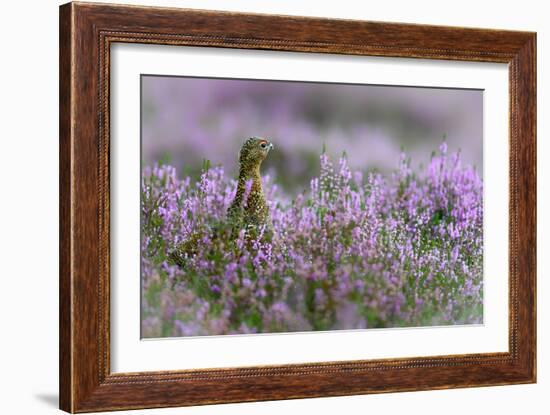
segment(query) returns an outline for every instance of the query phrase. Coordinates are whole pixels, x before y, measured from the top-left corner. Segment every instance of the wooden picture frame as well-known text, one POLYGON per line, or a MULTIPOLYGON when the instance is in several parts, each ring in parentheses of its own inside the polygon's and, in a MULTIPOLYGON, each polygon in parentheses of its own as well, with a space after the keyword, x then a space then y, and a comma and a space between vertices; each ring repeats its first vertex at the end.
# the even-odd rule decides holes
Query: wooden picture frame
POLYGON ((60 408, 69 412, 83 412, 329 396, 527 383, 536 382, 536 34, 524 32, 311 18, 82 3, 70 3, 60 7, 60 408), (375 360, 293 364, 273 366, 135 373, 110 373, 110 291, 109 92, 110 46, 116 42, 286 51, 507 63, 509 67, 510 186, 509 255, 509 352, 375 360))

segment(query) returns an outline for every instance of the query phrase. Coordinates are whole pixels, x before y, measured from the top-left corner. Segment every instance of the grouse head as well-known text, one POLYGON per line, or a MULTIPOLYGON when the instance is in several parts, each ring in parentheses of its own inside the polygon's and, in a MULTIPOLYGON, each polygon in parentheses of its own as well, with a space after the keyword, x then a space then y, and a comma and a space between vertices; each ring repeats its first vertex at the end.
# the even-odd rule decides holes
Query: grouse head
POLYGON ((273 144, 268 140, 266 138, 253 136, 247 139, 241 148, 239 155, 239 161, 241 165, 247 165, 251 166, 260 164, 267 156, 271 149, 273 149, 273 144))

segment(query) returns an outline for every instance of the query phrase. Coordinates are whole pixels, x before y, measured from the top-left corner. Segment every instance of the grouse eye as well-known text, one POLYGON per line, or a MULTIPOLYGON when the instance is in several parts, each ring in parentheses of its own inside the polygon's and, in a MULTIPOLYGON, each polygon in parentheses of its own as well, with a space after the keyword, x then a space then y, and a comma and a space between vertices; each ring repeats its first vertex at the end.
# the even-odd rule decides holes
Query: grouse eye
POLYGON ((264 142, 260 144, 261 148, 265 149, 267 147, 267 143, 265 142, 264 142))

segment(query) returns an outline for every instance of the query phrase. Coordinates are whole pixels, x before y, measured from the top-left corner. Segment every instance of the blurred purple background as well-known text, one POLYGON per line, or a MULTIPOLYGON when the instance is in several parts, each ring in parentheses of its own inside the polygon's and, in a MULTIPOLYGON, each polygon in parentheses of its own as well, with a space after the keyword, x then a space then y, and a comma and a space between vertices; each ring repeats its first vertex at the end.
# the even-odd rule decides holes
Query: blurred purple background
POLYGON ((318 173, 318 158, 324 144, 329 155, 337 157, 346 152, 352 169, 389 171, 396 167, 402 150, 411 155, 413 165, 425 164, 444 138, 448 144, 450 152, 461 148, 463 163, 474 165, 482 175, 483 145, 483 96, 481 90, 466 90, 274 81, 240 80, 155 76, 142 76, 142 163, 149 166, 157 162, 168 162, 176 167, 180 176, 199 174, 204 159, 209 159, 214 164, 221 164, 229 174, 236 174, 238 149, 247 137, 254 135, 267 137, 274 143, 275 149, 264 164, 264 170, 275 176, 275 180, 289 191, 299 190, 309 183, 309 179, 318 173))

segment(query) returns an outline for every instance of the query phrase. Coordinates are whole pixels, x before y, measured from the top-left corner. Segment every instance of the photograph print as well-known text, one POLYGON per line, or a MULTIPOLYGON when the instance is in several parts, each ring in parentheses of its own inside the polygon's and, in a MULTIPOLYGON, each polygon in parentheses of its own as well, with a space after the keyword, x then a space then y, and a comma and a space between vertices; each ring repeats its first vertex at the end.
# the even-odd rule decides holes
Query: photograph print
POLYGON ((141 337, 150 338, 403 328, 483 324, 483 90, 379 85, 141 75, 141 337))

